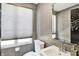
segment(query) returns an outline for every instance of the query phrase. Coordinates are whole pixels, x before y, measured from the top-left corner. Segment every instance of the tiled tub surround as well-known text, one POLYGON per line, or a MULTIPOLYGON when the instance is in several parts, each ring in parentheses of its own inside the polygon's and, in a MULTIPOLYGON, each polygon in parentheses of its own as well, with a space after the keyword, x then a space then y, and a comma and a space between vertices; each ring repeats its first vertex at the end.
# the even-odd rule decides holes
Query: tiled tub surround
POLYGON ((11 47, 9 46, 8 47, 3 47, 3 48, 1 48, 1 54, 2 56, 21 56, 28 52, 33 50, 33 44, 32 43, 29 43, 29 44, 25 43, 24 44, 13 45, 11 47), (16 50, 17 49, 17 51, 16 50), (19 48, 19 49, 18 48, 19 48), (19 51, 18 51, 19 50, 19 51))

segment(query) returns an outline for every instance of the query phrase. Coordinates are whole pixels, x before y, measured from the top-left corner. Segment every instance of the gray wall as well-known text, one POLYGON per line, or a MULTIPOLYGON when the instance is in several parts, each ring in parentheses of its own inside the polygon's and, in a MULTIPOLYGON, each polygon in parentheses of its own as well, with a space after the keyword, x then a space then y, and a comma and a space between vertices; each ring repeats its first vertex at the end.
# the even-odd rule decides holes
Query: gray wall
POLYGON ((47 42, 47 46, 53 44, 51 43, 52 37, 52 7, 53 7, 52 3, 40 3, 39 5, 38 3, 37 12, 37 39, 39 39, 45 42, 46 44, 47 42))
POLYGON ((71 43, 71 10, 77 8, 79 8, 79 6, 73 6, 73 7, 66 9, 58 13, 57 12, 57 16, 58 26, 57 24, 58 28, 58 37, 61 41, 65 41, 69 43, 71 43))
POLYGON ((25 45, 21 45, 16 47, 7 48, 3 49, 1 49, 1 56, 21 56, 28 52, 33 50, 33 45, 31 44, 27 44, 25 45), (14 49, 18 47, 20 47, 20 50, 18 51, 14 51, 16 50, 14 49))

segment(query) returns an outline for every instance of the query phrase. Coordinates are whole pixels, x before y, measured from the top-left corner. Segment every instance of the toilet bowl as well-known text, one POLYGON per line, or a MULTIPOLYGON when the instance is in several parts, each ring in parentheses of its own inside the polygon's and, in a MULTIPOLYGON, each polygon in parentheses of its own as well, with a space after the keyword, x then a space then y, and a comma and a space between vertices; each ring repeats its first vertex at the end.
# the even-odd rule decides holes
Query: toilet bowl
POLYGON ((35 46, 35 52, 40 52, 40 50, 44 48, 44 42, 43 42, 39 40, 34 40, 35 46))
POLYGON ((43 42, 39 40, 34 40, 35 50, 35 52, 31 51, 23 55, 24 56, 40 56, 40 50, 44 48, 44 42, 43 42))

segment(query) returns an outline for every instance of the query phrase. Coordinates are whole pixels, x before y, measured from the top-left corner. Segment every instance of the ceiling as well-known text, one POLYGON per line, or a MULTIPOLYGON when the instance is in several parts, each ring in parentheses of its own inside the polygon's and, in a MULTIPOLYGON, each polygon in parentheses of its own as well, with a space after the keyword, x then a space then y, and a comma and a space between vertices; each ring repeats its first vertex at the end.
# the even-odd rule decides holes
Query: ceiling
MULTIPOLYGON (((54 10, 58 12, 70 7, 74 6, 75 5, 79 4, 79 3, 54 3, 54 10)), ((33 3, 37 5, 38 4, 40 3, 33 3)))
POLYGON ((54 10, 58 12, 70 7, 71 7, 78 4, 79 3, 55 3, 54 6, 54 10))

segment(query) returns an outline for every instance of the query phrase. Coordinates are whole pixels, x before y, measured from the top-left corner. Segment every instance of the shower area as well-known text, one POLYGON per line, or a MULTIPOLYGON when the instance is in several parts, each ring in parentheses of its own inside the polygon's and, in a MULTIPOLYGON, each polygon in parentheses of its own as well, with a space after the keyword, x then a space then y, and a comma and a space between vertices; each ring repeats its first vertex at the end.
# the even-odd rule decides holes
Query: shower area
POLYGON ((79 8, 78 8, 71 10, 71 43, 74 43, 79 44, 79 8))

